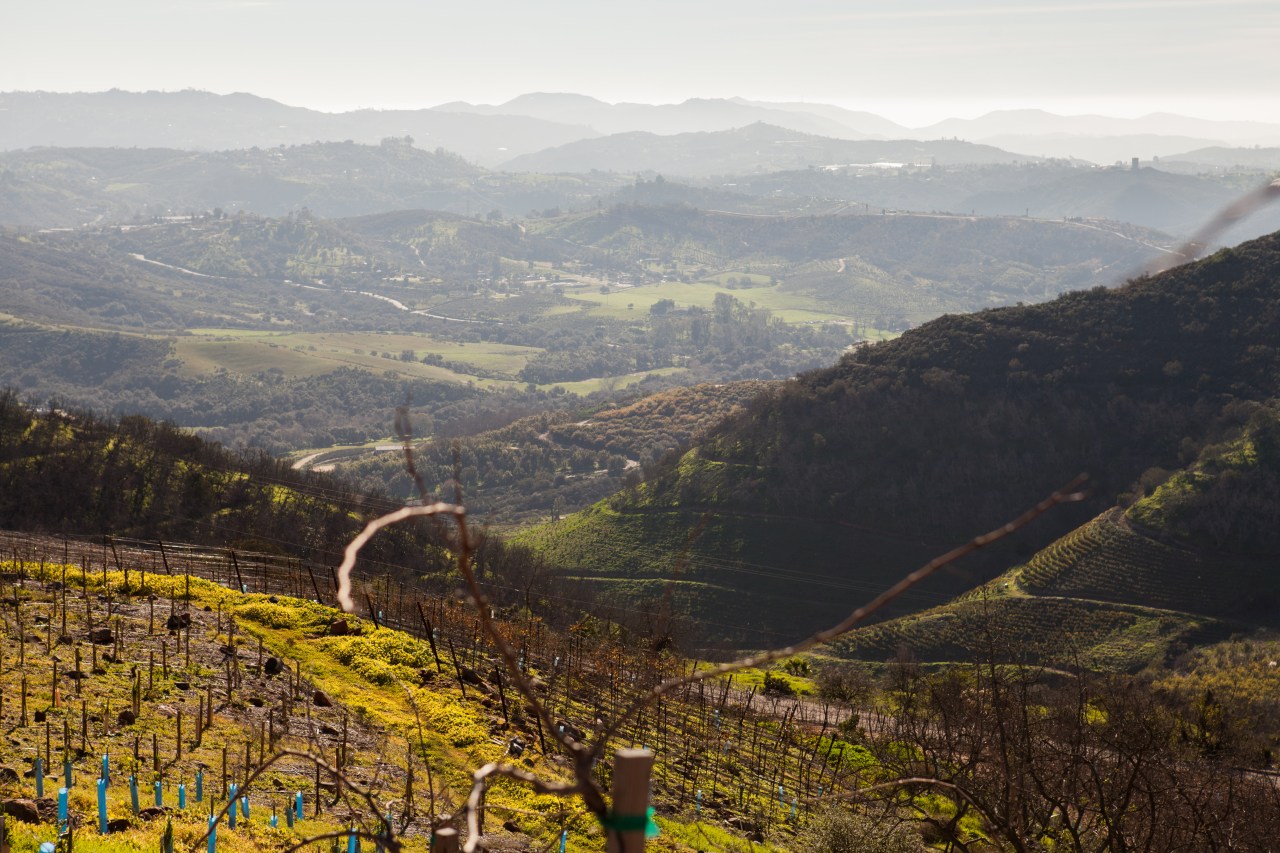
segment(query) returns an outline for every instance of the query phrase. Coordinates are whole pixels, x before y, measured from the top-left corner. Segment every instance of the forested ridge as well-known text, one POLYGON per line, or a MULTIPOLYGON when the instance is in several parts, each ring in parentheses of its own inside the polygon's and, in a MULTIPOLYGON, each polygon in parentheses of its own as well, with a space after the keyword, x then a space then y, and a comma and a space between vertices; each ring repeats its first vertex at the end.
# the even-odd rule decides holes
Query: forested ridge
MULTIPOLYGON (((1238 402, 1280 396, 1280 236, 1271 236, 1124 287, 1067 294, 1045 305, 994 309, 970 315, 942 317, 893 341, 861 347, 834 366, 773 387, 717 428, 689 454, 665 461, 642 487, 623 493, 561 528, 547 528, 538 539, 558 560, 584 571, 599 563, 599 543, 637 539, 664 544, 611 567, 629 576, 666 577, 683 546, 696 568, 702 554, 771 566, 763 577, 733 578, 734 594, 788 590, 779 569, 799 563, 810 576, 874 586, 897 578, 924 557, 999 525, 1082 471, 1091 475, 1088 500, 1051 518, 931 588, 954 594, 972 586, 1105 509, 1153 465, 1175 469, 1194 460, 1201 446, 1239 418, 1238 402), (700 527, 703 512, 718 520, 700 527)), ((769 611, 778 625, 841 609, 817 595, 769 611)), ((726 590, 710 587, 692 594, 695 609, 724 606, 726 590)), ((725 584, 732 565, 703 565, 696 581, 725 584)))
MULTIPOLYGON (((262 453, 233 453, 166 423, 135 416, 104 418, 89 413, 30 408, 9 391, 0 392, 0 528, 172 540, 247 549, 332 563, 368 517, 386 512, 398 504, 377 493, 358 490, 335 478, 294 471, 286 463, 262 453)), ((433 556, 432 539, 424 527, 417 532, 405 527, 378 538, 370 559, 420 567, 433 556)))

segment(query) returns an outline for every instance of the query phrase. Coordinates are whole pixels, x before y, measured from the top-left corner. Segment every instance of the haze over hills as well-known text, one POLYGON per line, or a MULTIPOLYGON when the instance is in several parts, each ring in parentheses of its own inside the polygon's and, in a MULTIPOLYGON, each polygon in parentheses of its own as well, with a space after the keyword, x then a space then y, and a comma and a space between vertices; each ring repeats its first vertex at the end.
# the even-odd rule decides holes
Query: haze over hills
POLYGON ((897 163, 954 165, 1028 162, 1038 158, 1014 154, 992 147, 951 140, 929 141, 848 141, 808 135, 767 124, 757 123, 727 131, 685 133, 665 136, 639 131, 574 142, 536 153, 523 155, 501 164, 508 171, 567 172, 611 171, 616 172, 659 172, 690 177, 749 174, 845 164, 897 163))
POLYGON ((387 137, 412 137, 418 146, 429 151, 441 148, 483 165, 491 165, 519 154, 598 135, 595 131, 523 116, 488 116, 425 110, 362 110, 336 114, 287 105, 246 93, 223 95, 191 90, 178 92, 127 92, 116 90, 96 93, 0 92, 0 151, 38 146, 171 148, 202 151, 346 141, 374 144, 387 137))
POLYGON ((172 149, 40 148, 0 154, 0 225, 19 227, 70 227, 219 209, 277 216, 306 209, 327 217, 352 216, 415 208, 476 214, 499 210, 511 214, 562 207, 586 206, 627 182, 618 176, 511 178, 495 177, 454 154, 442 151, 426 151, 399 138, 388 138, 373 146, 341 141, 281 147, 199 152, 172 149))
POLYGON ((1253 169, 1267 171, 1280 171, 1280 147, 1235 148, 1214 146, 1174 154, 1161 159, 1160 168, 1171 170, 1194 170, 1203 171, 1206 166, 1224 170, 1253 169))
POLYGON ((1038 110, 1002 110, 973 119, 951 119, 921 128, 907 128, 876 115, 824 104, 696 97, 677 104, 608 103, 584 95, 533 93, 494 106, 452 102, 428 109, 348 111, 334 114, 289 105, 248 94, 217 95, 202 91, 130 92, 114 90, 94 93, 0 92, 0 150, 37 146, 88 147, 97 146, 160 147, 205 150, 303 144, 318 141, 378 142, 381 138, 412 136, 421 148, 445 148, 483 166, 492 166, 517 156, 599 136, 638 131, 660 135, 728 130, 762 122, 806 134, 849 140, 877 138, 927 140, 950 138, 1008 148, 1024 156, 1077 156, 1106 164, 1136 156, 1146 158, 1209 145, 1249 146, 1280 144, 1280 123, 1213 121, 1160 113, 1129 120, 1099 116, 1060 116, 1038 110))
POLYGON ((773 124, 798 132, 845 139, 867 138, 870 134, 858 130, 846 122, 820 113, 734 99, 690 99, 678 104, 655 105, 630 103, 611 104, 582 95, 534 93, 520 96, 500 105, 474 105, 456 102, 435 107, 436 111, 480 115, 524 116, 560 123, 586 126, 604 135, 641 131, 661 135, 727 130, 757 123, 773 124))

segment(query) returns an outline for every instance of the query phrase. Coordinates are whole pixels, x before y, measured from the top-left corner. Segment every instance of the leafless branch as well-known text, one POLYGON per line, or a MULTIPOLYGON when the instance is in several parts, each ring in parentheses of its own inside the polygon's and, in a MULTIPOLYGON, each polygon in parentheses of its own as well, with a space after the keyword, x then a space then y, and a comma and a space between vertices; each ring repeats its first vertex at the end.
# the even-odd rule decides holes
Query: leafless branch
POLYGON ((1280 179, 1276 179, 1239 198, 1221 211, 1172 254, 1164 256, 1150 265, 1145 271, 1151 275, 1164 271, 1174 265, 1194 260, 1201 255, 1208 246, 1232 225, 1252 214, 1280 196, 1280 179))
POLYGON ((463 849, 465 853, 474 853, 482 837, 479 825, 479 815, 485 787, 488 779, 493 776, 504 776, 528 784, 536 793, 554 796, 567 797, 585 793, 581 780, 570 783, 549 782, 534 774, 514 766, 495 762, 491 762, 473 772, 473 782, 467 802, 467 815, 468 837, 463 849))
MULTIPOLYGON (((468 830, 465 852, 474 853, 482 841, 478 819, 488 778, 499 775, 527 784, 539 793, 561 797, 580 796, 587 809, 601 819, 608 814, 606 800, 591 771, 610 740, 645 706, 675 689, 751 667, 763 665, 802 652, 839 637, 919 583, 950 564, 1017 531, 1061 503, 1080 500, 1083 496, 1078 490, 1084 478, 1080 476, 1012 521, 940 556, 905 577, 835 625, 793 645, 746 657, 723 665, 664 680, 635 699, 623 712, 603 727, 591 747, 561 732, 520 668, 516 652, 495 625, 488 601, 476 578, 471 562, 474 547, 459 489, 457 503, 436 502, 426 506, 405 507, 372 520, 347 546, 338 572, 340 605, 347 611, 353 610, 350 575, 360 550, 381 529, 415 517, 443 518, 448 515, 454 522, 457 565, 478 616, 481 632, 497 651, 514 686, 573 762, 573 782, 549 781, 533 773, 502 763, 489 763, 475 771, 466 809, 468 830)), ((406 459, 412 460, 412 450, 405 442, 406 459)), ((397 414, 397 429, 405 434, 397 414)))

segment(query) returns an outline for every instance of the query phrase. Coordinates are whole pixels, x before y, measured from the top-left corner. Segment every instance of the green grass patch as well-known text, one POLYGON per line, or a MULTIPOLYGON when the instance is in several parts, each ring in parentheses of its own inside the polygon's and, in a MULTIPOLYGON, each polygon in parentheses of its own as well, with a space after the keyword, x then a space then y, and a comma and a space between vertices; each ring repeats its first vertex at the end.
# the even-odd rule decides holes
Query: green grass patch
POLYGON ((663 299, 672 299, 678 308, 696 307, 711 310, 718 294, 730 295, 748 305, 770 310, 777 317, 789 323, 832 322, 851 320, 849 316, 833 311, 819 300, 807 295, 788 291, 778 286, 731 289, 713 281, 690 282, 665 282, 611 290, 607 295, 592 287, 565 287, 564 296, 591 305, 590 315, 622 319, 646 315, 654 304, 663 299))
POLYGON ((445 341, 422 335, 363 333, 282 333, 269 331, 207 328, 190 330, 191 334, 174 340, 175 355, 183 362, 182 374, 190 376, 207 375, 220 369, 247 375, 274 369, 291 379, 325 374, 345 365, 381 373, 389 371, 406 377, 497 386, 514 384, 516 375, 539 349, 498 343, 470 343, 445 341), (448 364, 424 364, 423 358, 448 364))

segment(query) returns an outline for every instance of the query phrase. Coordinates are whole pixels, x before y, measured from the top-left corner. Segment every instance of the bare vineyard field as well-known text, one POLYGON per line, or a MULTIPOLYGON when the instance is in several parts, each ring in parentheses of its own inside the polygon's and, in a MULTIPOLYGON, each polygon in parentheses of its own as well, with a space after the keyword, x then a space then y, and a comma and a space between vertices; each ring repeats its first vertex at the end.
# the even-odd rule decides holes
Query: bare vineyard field
MULTIPOLYGON (((346 616, 347 633, 334 627, 332 570, 289 559, 209 548, 120 540, 76 540, 9 534, 1 537, 6 644, 0 717, 11 736, 3 761, 23 768, 6 790, 31 797, 36 757, 47 775, 46 797, 58 788, 64 761, 70 762, 72 824, 94 832, 93 784, 105 758, 111 771, 107 810, 139 838, 160 829, 132 814, 130 776, 150 803, 156 790, 180 840, 194 841, 207 828, 204 816, 225 806, 231 784, 241 785, 278 750, 313 751, 385 799, 401 835, 413 845, 459 813, 472 767, 504 756, 554 776, 564 759, 499 671, 472 610, 457 598, 370 574, 360 578, 359 615, 346 616), (181 784, 186 810, 174 809, 181 784)), ((700 683, 646 708, 618 737, 614 746, 648 746, 657 756, 651 791, 670 850, 714 834, 718 850, 784 841, 806 819, 812 804, 845 787, 872 759, 841 732, 843 714, 818 702, 789 700, 726 680, 700 683)), ((508 614, 498 623, 558 724, 576 739, 593 738, 598 719, 611 719, 641 691, 694 665, 672 654, 626 648, 609 622, 560 634, 527 614, 508 614)), ((335 794, 334 780, 303 760, 287 757, 255 780, 252 797, 259 810, 232 838, 275 849, 288 807, 301 791, 305 818, 292 833, 316 833, 372 821, 371 815, 335 794)), ((580 807, 495 783, 485 808, 515 836, 590 838, 600 829, 580 807)))

